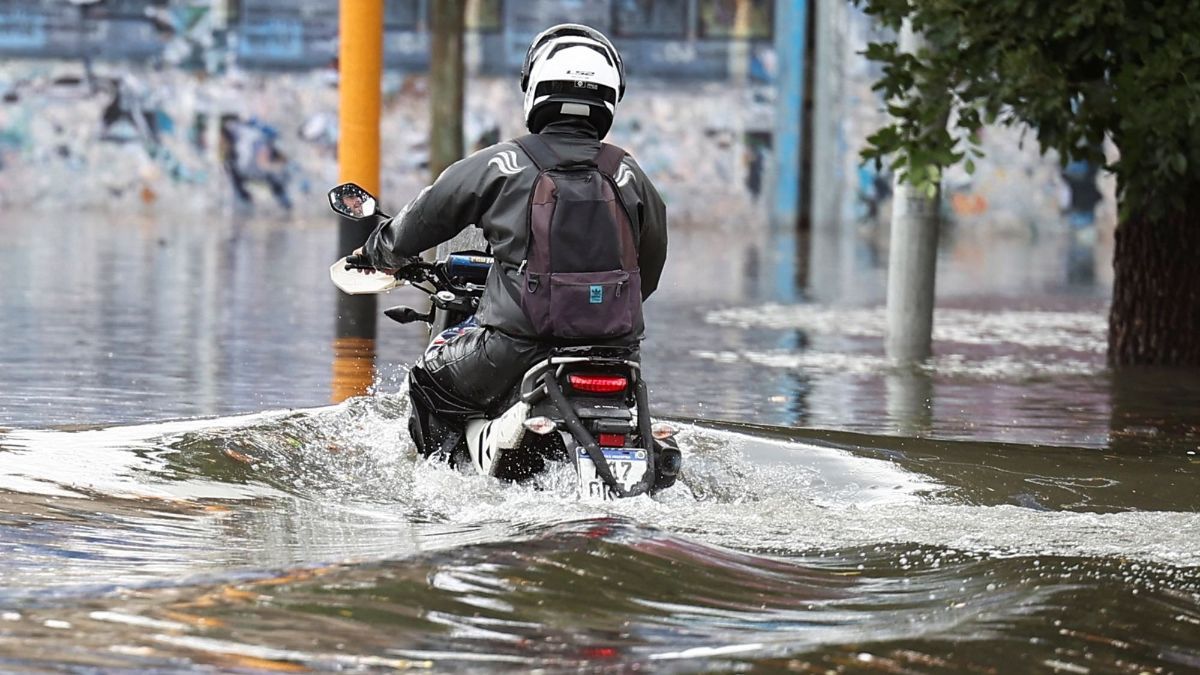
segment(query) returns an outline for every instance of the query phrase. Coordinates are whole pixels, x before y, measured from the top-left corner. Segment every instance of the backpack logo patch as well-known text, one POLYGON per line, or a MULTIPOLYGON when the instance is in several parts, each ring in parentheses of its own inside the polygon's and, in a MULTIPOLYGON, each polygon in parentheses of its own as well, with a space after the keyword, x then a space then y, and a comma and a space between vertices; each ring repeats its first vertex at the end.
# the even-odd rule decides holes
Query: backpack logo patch
POLYGON ((499 152, 488 161, 488 165, 494 166, 502 173, 506 175, 515 175, 521 171, 523 167, 517 163, 515 151, 507 150, 499 152))
POLYGON ((599 285, 591 285, 589 289, 589 304, 601 304, 603 301, 603 286, 599 285))

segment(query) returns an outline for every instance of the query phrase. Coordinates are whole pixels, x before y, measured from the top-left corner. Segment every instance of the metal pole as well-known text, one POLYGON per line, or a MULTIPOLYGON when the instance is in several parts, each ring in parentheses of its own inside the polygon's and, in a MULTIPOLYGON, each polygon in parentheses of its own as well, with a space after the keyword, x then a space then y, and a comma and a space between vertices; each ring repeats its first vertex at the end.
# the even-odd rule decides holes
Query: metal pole
POLYGON ((772 272, 772 294, 779 300, 788 301, 794 299, 796 287, 796 244, 801 212, 800 196, 801 180, 801 142, 804 123, 803 106, 808 0, 775 0, 775 45, 778 65, 777 80, 777 98, 774 141, 776 164, 770 216, 771 248, 768 252, 769 268, 772 272))
MULTIPOLYGON (((341 0, 339 8, 339 141, 338 150, 340 182, 355 182, 379 197, 380 180, 380 87, 383 64, 383 0, 341 0)), ((374 377, 377 300, 371 295, 352 296, 338 293, 332 396, 335 402, 367 393, 374 377)), ((345 255, 363 244, 371 228, 369 220, 364 222, 339 217, 338 257, 345 255)))
MULTIPOLYGON (((886 354, 891 359, 904 362, 921 361, 931 356, 931 351, 938 228, 938 206, 940 202, 940 188, 930 197, 923 190, 893 178, 893 207, 889 249, 889 267, 888 272, 886 354)), ((922 45, 922 38, 913 32, 910 24, 906 23, 900 35, 900 48, 914 54, 922 45)))
POLYGON ((750 45, 750 32, 751 4, 749 0, 735 0, 735 8, 734 23, 732 27, 732 39, 728 41, 727 67, 729 81, 738 86, 744 86, 748 80, 750 45))
POLYGON ((811 191, 809 210, 811 217, 811 234, 807 286, 808 298, 821 302, 830 302, 838 298, 842 290, 839 286, 839 254, 841 237, 850 235, 843 232, 840 204, 845 176, 840 169, 841 157, 839 145, 841 119, 838 114, 842 93, 843 72, 840 53, 843 48, 842 27, 847 6, 844 0, 815 0, 815 66, 813 70, 812 140, 811 191))

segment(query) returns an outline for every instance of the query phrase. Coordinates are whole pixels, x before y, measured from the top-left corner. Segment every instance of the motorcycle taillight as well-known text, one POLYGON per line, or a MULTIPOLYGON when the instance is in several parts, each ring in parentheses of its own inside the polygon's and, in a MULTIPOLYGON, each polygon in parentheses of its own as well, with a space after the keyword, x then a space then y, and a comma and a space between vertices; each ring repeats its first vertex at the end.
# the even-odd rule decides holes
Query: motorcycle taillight
POLYGON ((622 448, 625 444, 625 435, 613 433, 601 433, 597 435, 597 440, 600 446, 614 448, 622 448))
POLYGON ((627 377, 618 375, 606 375, 573 373, 568 375, 568 380, 572 388, 579 391, 594 393, 617 393, 625 390, 627 385, 627 377))

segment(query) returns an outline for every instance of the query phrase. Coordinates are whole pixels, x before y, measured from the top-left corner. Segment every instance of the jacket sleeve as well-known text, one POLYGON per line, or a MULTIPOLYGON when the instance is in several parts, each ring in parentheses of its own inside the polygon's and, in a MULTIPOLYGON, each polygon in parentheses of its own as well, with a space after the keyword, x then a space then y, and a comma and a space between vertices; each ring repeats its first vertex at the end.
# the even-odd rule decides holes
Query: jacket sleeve
POLYGON ((452 238, 469 225, 477 224, 487 207, 495 187, 494 173, 489 180, 486 158, 477 153, 450 166, 429 186, 424 189, 395 216, 381 222, 367 238, 364 251, 377 268, 399 268, 408 259, 452 238))
POLYGON ((666 207, 658 191, 645 174, 632 158, 627 156, 625 160, 634 170, 636 188, 638 196, 638 215, 641 225, 638 255, 643 299, 647 298, 657 289, 665 263, 667 250, 667 226, 666 207))

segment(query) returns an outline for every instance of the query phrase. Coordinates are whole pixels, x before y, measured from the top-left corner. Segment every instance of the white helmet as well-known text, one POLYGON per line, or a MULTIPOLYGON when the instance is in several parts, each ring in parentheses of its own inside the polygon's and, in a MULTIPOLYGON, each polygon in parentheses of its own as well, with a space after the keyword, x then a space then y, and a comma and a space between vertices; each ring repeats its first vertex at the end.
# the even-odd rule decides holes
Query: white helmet
POLYGON ((611 126, 617 102, 623 98, 625 87, 625 75, 620 57, 612 43, 599 31, 580 24, 560 24, 543 31, 532 42, 527 52, 521 72, 521 88, 524 93, 524 113, 527 128, 535 134, 551 121, 573 115, 589 118, 603 139, 611 126))

